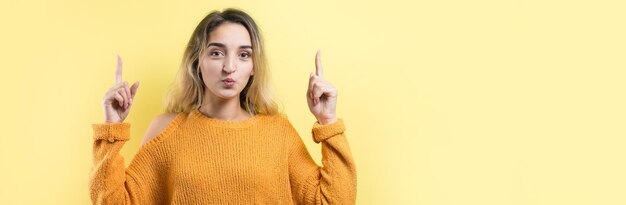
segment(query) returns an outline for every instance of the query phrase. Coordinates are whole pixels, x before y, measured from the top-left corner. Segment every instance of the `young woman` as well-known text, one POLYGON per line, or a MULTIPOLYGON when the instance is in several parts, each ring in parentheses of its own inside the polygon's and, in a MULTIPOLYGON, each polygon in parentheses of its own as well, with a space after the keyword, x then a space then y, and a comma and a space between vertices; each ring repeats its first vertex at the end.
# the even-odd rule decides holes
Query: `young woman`
POLYGON ((269 95, 266 63, 263 44, 257 25, 249 15, 239 10, 228 9, 222 12, 215 11, 206 16, 195 29, 184 52, 184 58, 175 85, 166 97, 167 105, 165 114, 156 117, 147 130, 140 149, 126 169, 119 151, 130 136, 130 124, 123 121, 128 115, 138 88, 138 82, 130 86, 122 80, 122 65, 119 56, 116 74, 116 85, 107 91, 103 98, 105 122, 92 125, 94 133, 93 155, 94 165, 89 183, 91 199, 96 204, 354 204, 356 195, 356 170, 344 131, 344 122, 335 115, 337 92, 333 85, 324 79, 319 50, 316 56, 316 72, 310 75, 306 97, 310 111, 317 119, 312 128, 313 141, 322 144, 322 168, 314 162, 300 137, 287 118, 277 111, 277 105, 269 95))

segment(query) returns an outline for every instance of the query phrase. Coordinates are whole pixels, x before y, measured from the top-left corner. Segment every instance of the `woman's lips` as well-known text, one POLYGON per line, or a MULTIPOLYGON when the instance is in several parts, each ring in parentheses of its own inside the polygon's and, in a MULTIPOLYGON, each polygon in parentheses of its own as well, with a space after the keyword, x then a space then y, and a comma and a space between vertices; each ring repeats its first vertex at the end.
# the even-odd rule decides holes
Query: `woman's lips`
POLYGON ((227 78, 223 80, 223 82, 226 88, 227 87, 233 87, 235 85, 236 81, 234 79, 230 78, 227 78))

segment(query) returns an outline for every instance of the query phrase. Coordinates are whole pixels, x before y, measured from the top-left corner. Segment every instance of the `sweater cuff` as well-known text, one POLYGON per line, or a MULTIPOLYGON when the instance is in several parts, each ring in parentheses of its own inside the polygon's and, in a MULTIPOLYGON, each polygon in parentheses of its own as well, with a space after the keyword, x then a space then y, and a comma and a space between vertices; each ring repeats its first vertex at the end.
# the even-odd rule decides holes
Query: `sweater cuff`
POLYGON ((112 143, 117 140, 118 141, 126 141, 130 139, 130 123, 100 123, 98 124, 92 124, 94 134, 93 136, 94 140, 106 140, 112 143))
POLYGON ((328 139, 334 136, 341 134, 345 131, 345 127, 342 119, 337 119, 337 121, 333 123, 324 125, 319 124, 319 122, 315 122, 312 129, 313 139, 315 143, 319 143, 328 139))

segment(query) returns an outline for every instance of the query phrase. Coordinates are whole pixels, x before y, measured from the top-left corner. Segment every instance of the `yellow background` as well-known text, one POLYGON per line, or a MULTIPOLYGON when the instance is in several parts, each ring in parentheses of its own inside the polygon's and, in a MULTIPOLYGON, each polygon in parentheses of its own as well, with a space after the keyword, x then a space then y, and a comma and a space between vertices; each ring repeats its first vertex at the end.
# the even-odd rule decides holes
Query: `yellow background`
POLYGON ((0 5, 0 62, 2 73, 2 132, 0 136, 0 204, 89 204, 87 184, 91 161, 92 136, 91 123, 103 122, 101 99, 104 93, 114 83, 115 57, 118 52, 124 59, 124 81, 142 81, 128 121, 132 124, 132 137, 122 152, 128 163, 138 149, 140 140, 150 120, 161 112, 161 99, 176 73, 185 44, 199 20, 212 10, 235 7, 248 11, 259 24, 264 34, 273 75, 273 85, 282 105, 316 160, 321 159, 320 146, 312 141, 310 131, 314 118, 308 111, 305 99, 308 74, 314 71, 314 53, 320 47, 326 76, 339 90, 338 115, 346 120, 347 133, 358 169, 358 204, 626 204, 626 165, 624 159, 626 138, 626 2, 615 0, 531 0, 347 1, 87 1, 1 0, 0 5))

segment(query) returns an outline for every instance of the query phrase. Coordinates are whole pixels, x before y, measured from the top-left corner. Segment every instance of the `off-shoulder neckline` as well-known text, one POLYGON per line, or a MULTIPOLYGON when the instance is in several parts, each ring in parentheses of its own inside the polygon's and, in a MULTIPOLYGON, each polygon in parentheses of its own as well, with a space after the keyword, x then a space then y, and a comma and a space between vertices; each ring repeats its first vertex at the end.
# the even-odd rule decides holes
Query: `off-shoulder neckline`
POLYGON ((221 120, 209 117, 202 113, 198 110, 196 109, 189 112, 190 117, 203 123, 213 126, 232 128, 247 127, 256 123, 263 116, 261 115, 254 115, 246 119, 237 121, 231 121, 221 120))

